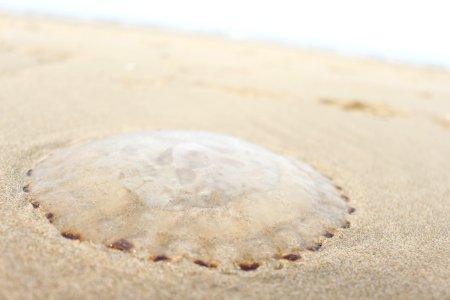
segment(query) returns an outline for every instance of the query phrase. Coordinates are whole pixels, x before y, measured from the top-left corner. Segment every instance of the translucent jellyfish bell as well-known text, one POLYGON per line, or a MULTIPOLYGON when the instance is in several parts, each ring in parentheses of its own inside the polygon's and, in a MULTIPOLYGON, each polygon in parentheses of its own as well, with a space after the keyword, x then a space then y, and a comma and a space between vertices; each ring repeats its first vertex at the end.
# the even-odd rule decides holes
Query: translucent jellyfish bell
POLYGON ((35 202, 46 212, 52 215, 51 221, 67 238, 88 240, 133 253, 137 257, 165 260, 189 259, 203 266, 240 265, 241 269, 256 268, 263 263, 285 255, 297 256, 302 250, 317 243, 326 232, 343 225, 348 206, 328 180, 306 164, 273 153, 263 148, 236 138, 212 133, 183 131, 160 131, 145 133, 122 135, 71 146, 58 150, 39 163, 33 171, 30 191, 35 202))

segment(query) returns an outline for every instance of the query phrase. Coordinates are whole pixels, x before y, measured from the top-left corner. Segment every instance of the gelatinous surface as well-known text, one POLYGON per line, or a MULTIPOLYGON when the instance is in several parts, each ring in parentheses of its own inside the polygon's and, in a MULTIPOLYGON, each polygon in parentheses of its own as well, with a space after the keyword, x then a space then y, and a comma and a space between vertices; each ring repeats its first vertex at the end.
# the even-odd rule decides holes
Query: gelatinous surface
POLYGON ((235 266, 250 261, 268 261, 277 256, 297 257, 297 253, 319 242, 324 234, 344 224, 348 207, 335 188, 328 180, 306 164, 273 153, 263 148, 236 138, 211 133, 183 131, 159 131, 145 133, 122 135, 71 146, 58 150, 39 163, 32 172, 30 190, 40 209, 52 214, 52 223, 63 233, 68 232, 77 239, 94 241, 118 250, 126 251, 143 258, 165 257, 173 259, 183 258, 222 265, 231 264, 235 266))

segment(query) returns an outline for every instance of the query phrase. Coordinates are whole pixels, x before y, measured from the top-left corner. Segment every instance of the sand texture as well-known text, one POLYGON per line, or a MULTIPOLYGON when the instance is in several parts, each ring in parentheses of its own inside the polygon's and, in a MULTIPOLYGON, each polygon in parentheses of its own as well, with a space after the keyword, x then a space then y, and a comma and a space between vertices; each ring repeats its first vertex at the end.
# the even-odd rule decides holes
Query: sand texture
POLYGON ((343 299, 450 299, 450 255, 450 72, 377 62, 254 42, 237 42, 213 37, 184 35, 145 29, 120 27, 110 24, 96 25, 1 15, 0 23, 0 299, 182 299, 191 298, 214 299, 300 299, 304 298, 343 299), (199 266, 186 259, 156 262, 144 259, 91 242, 65 239, 40 208, 34 208, 23 188, 28 182, 27 171, 52 151, 84 140, 158 129, 199 130, 235 136, 273 151, 308 163, 339 186, 356 211, 347 217, 351 228, 337 228, 332 238, 327 238, 319 251, 303 251, 298 261, 281 261, 277 268, 262 266, 255 271, 227 270, 199 266))

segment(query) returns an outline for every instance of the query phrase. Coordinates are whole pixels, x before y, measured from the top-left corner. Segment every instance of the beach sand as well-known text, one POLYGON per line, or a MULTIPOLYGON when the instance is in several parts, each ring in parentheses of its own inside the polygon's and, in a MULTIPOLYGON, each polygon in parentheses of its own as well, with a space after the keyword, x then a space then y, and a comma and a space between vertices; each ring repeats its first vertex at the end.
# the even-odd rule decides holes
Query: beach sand
POLYGON ((228 298, 289 299, 309 298, 450 299, 449 271, 450 159, 450 72, 374 61, 254 42, 232 41, 216 37, 184 35, 154 30, 122 27, 111 24, 91 24, 2 15, 0 23, 0 299, 40 299, 193 298, 216 299, 228 298), (27 182, 26 172, 51 151, 83 140, 122 133, 157 129, 180 129, 201 130, 232 135, 265 147, 275 152, 305 161, 342 188, 356 212, 348 217, 350 228, 337 230, 334 237, 326 240, 319 252, 304 252, 297 262, 284 262, 279 270, 263 267, 251 272, 203 268, 186 261, 153 263, 88 241, 74 241, 63 238, 41 211, 33 208, 22 189, 27 182))

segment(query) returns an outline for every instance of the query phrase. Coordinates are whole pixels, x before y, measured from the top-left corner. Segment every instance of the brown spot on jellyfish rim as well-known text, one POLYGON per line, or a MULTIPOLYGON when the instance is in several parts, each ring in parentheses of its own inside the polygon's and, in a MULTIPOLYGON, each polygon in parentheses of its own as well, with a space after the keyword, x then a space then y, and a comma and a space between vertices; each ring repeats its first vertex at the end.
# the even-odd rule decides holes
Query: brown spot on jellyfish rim
MULTIPOLYGON (((244 252, 256 254, 251 257, 260 264, 273 258, 275 253, 288 253, 297 245, 311 245, 329 228, 342 227, 349 207, 333 184, 307 164, 274 153, 236 138, 214 134, 198 132, 159 131, 150 133, 134 134, 95 140, 56 151, 33 168, 31 197, 44 208, 53 207, 58 213, 58 219, 48 218, 61 231, 71 227, 83 232, 83 239, 95 242, 115 241, 108 247, 126 252, 133 248, 136 256, 146 260, 150 251, 170 251, 175 255, 185 257, 194 262, 199 252, 219 258, 221 266, 232 266, 246 258, 239 254, 244 252), (265 242, 270 239, 269 232, 286 232, 290 240, 290 246, 282 239, 272 245, 265 242), (242 222, 249 215, 251 222, 242 227, 242 222), (204 246, 196 244, 199 236, 205 241, 204 246), (263 253, 257 245, 268 245, 263 253), (130 239, 136 242, 136 247, 131 244, 130 239), (317 206, 321 209, 311 209, 317 206)), ((198 265, 209 265, 207 261, 199 260, 198 265)))
POLYGON ((198 259, 196 260, 193 261, 193 262, 198 265, 203 267, 210 268, 216 268, 218 267, 217 263, 211 262, 206 262, 202 260, 198 259))
POLYGON ((331 232, 326 232, 324 236, 327 238, 331 238, 335 235, 331 232))
POLYGON ((301 257, 300 255, 294 254, 285 254, 287 255, 283 255, 282 258, 289 261, 296 261, 300 259, 301 257))
POLYGON ((243 262, 239 264, 240 269, 244 271, 253 271, 259 268, 261 264, 255 261, 246 261, 248 262, 243 262))
POLYGON ((55 219, 55 215, 52 213, 50 212, 46 214, 46 217, 51 224, 55 219))
POLYGON ((133 247, 133 244, 130 242, 124 239, 120 239, 107 246, 110 247, 110 248, 126 252, 130 251, 133 247))
POLYGON ((345 221, 343 225, 342 224, 342 228, 346 229, 350 228, 350 222, 349 221, 345 221))
POLYGON ((31 202, 31 205, 34 206, 32 207, 36 209, 40 207, 40 203, 36 201, 32 201, 34 202, 31 202))
POLYGON ((32 176, 33 170, 34 169, 29 169, 26 173, 26 174, 28 177, 32 176))
POLYGON ((318 243, 313 245, 312 245, 308 247, 307 246, 307 250, 314 252, 316 252, 320 251, 321 247, 322 247, 322 243, 318 243))
POLYGON ((168 261, 171 259, 168 256, 164 255, 156 255, 158 256, 153 256, 148 259, 152 260, 153 262, 168 261))
POLYGON ((30 184, 25 185, 22 189, 24 191, 22 192, 29 193, 30 191, 30 184))
POLYGON ((77 232, 73 231, 65 231, 60 234, 65 238, 73 240, 80 240, 81 238, 81 234, 77 232))

